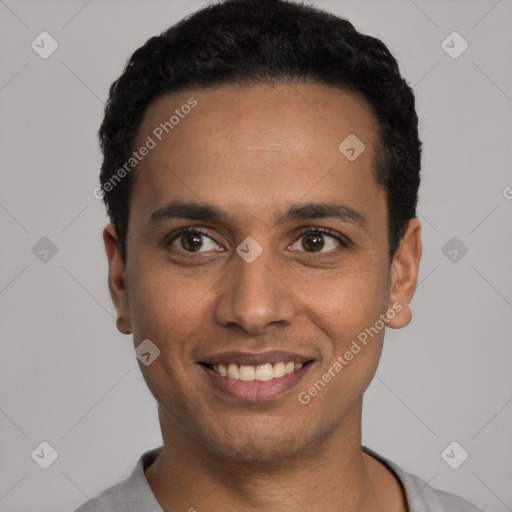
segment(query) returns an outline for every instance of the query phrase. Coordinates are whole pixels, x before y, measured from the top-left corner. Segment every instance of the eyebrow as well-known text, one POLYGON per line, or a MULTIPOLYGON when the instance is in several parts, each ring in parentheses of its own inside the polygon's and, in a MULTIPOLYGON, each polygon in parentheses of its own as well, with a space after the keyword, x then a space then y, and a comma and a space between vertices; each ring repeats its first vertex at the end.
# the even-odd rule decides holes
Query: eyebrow
MULTIPOLYGON (((338 201, 329 201, 325 202, 314 202, 294 204, 286 212, 277 212, 274 218, 275 225, 279 225, 288 222, 299 219, 304 220, 326 218, 336 219, 341 221, 350 223, 362 228, 366 227, 367 223, 367 219, 362 214, 350 207, 338 201)), ((220 221, 228 218, 229 216, 224 210, 213 204, 201 202, 196 202, 175 200, 167 204, 161 208, 153 212, 147 224, 156 224, 167 221, 177 219, 183 219, 205 221, 220 221)))

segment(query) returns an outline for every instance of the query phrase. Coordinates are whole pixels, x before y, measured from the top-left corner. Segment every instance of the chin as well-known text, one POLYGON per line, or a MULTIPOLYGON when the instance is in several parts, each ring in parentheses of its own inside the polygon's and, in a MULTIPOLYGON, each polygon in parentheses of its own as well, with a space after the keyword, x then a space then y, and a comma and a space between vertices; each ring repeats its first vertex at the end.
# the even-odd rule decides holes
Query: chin
POLYGON ((269 464, 291 459, 297 457, 305 448, 311 444, 311 440, 307 438, 299 438, 296 434, 271 432, 259 435, 253 432, 247 432, 243 435, 233 432, 233 438, 227 438, 212 440, 208 443, 208 448, 223 457, 245 465, 253 465, 265 463, 269 464))

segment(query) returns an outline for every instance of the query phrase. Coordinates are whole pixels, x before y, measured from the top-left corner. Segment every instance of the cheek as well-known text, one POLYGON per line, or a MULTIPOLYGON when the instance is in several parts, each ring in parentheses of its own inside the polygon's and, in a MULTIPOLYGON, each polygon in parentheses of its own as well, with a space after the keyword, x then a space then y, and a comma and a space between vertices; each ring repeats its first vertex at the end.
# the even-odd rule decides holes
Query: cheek
POLYGON ((309 289, 314 291, 308 295, 308 307, 327 336, 323 339, 325 359, 319 372, 323 381, 318 383, 318 373, 306 386, 317 386, 310 392, 324 395, 318 400, 319 404, 325 401, 339 401, 341 407, 359 398, 370 382, 377 368, 382 350, 385 327, 381 315, 385 315, 388 305, 388 280, 385 266, 376 260, 371 264, 361 261, 345 268, 314 286, 311 280, 309 289), (322 392, 324 384, 330 391, 322 392))
POLYGON ((198 324, 197 318, 207 297, 209 286, 202 280, 183 277, 178 270, 171 271, 169 264, 160 262, 142 255, 133 274, 129 291, 130 301, 130 313, 135 337, 143 339, 153 337, 164 345, 176 348, 185 342, 187 336, 198 324))
POLYGON ((357 261, 352 261, 333 271, 303 280, 298 281, 294 291, 301 297, 306 305, 320 320, 325 325, 329 337, 334 341, 343 341, 350 337, 357 336, 363 329, 372 325, 387 308, 388 302, 388 284, 389 278, 387 269, 381 261, 374 258, 362 258, 357 261))
POLYGON ((132 321, 134 341, 136 346, 147 338, 158 347, 160 354, 148 366, 138 363, 147 385, 157 402, 164 404, 167 411, 172 411, 179 416, 191 407, 189 396, 194 395, 195 377, 198 367, 193 361, 191 350, 199 335, 199 330, 204 321, 204 310, 208 295, 209 286, 203 281, 186 279, 177 272, 171 272, 168 264, 158 263, 153 259, 142 257, 132 277, 129 289, 130 301, 130 313, 132 321))

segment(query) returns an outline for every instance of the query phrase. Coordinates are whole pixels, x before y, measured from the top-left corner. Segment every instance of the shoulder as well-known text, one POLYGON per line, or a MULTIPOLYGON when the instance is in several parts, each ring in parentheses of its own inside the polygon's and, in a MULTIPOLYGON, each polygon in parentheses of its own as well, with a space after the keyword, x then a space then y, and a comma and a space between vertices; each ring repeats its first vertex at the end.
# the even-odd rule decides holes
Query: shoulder
POLYGON ((421 478, 405 471, 401 467, 369 449, 363 446, 363 450, 368 454, 374 457, 388 467, 397 477, 400 481, 404 489, 409 508, 409 512, 485 512, 463 498, 451 493, 436 489, 431 486, 421 478))
POLYGON ((130 492, 128 481, 130 479, 127 479, 102 491, 96 498, 88 501, 75 510, 75 512, 98 512, 98 509, 104 512, 128 512, 130 509, 126 503, 126 499, 130 492))
POLYGON ((138 512, 143 509, 146 512, 163 512, 156 499, 145 477, 144 470, 147 467, 153 462, 162 449, 162 446, 144 453, 139 459, 131 475, 126 479, 104 490, 95 498, 84 503, 77 509, 73 512, 98 512, 99 509, 103 512, 138 512))

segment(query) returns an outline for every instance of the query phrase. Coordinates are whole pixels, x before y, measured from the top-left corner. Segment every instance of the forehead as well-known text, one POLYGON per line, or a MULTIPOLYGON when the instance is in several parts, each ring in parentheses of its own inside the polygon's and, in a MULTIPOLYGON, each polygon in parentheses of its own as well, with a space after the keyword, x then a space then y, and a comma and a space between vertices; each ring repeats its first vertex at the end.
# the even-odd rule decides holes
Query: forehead
POLYGON ((227 85, 215 89, 189 90, 164 96, 149 106, 137 134, 135 149, 145 145, 150 139, 152 148, 138 165, 134 177, 134 205, 146 218, 158 207, 173 199, 192 200, 230 204, 243 209, 247 205, 253 205, 252 214, 263 215, 275 201, 297 203, 302 198, 312 201, 320 199, 339 199, 368 202, 379 199, 383 192, 376 184, 373 166, 377 135, 377 126, 369 106, 358 95, 319 85, 291 85, 238 87, 227 85), (351 146, 358 152, 365 148, 356 159, 349 159, 351 146))

